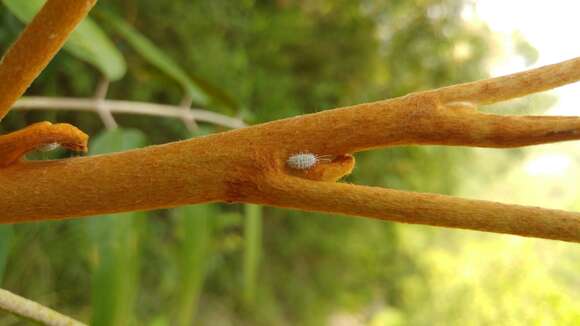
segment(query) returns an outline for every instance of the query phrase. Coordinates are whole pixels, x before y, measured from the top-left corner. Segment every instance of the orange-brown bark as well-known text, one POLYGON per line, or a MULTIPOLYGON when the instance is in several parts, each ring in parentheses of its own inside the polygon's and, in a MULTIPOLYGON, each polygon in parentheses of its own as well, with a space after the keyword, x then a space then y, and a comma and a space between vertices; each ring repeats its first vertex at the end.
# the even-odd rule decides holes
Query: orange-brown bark
POLYGON ((73 126, 66 124, 52 124, 49 122, 41 122, 29 126, 25 128, 9 134, 0 137, 0 168, 16 163, 22 157, 28 152, 39 149, 46 145, 57 144, 67 149, 86 153, 87 149, 88 135, 73 126))
MULTIPOLYGON (((26 28, 4 56, 0 65, 0 121, 7 114, 11 107, 37 77, 63 45, 72 31, 94 5, 97 0, 49 0, 26 28)), ((0 135, 0 167, 6 166, 18 161, 27 152, 35 149, 39 146, 56 142, 64 147, 77 151, 85 151, 88 137, 75 127, 65 124, 52 125, 47 122, 30 126, 25 129, 6 135, 0 135)))
POLYGON ((467 101, 477 104, 490 104, 539 92, 551 89, 575 82, 580 80, 580 58, 575 58, 556 64, 548 65, 540 68, 500 77, 457 85, 435 90, 441 101, 448 103, 460 101, 467 101))
POLYGON ((319 183, 315 185, 310 181, 298 178, 271 178, 262 191, 268 193, 267 197, 258 194, 253 201, 261 204, 305 210, 336 213, 345 215, 369 217, 406 223, 419 224, 484 231, 575 242, 580 242, 580 214, 571 212, 477 200, 459 198, 435 194, 406 192, 397 190, 346 184, 337 184, 319 183))
MULTIPOLYGON (((57 219, 136 210, 142 210, 216 201, 256 203, 275 206, 362 216, 405 222, 460 228, 580 242, 580 214, 567 212, 450 197, 336 183, 337 179, 349 173, 354 167, 353 153, 374 148, 398 145, 426 144, 490 147, 511 147, 580 139, 580 117, 497 116, 477 112, 475 104, 493 103, 570 83, 580 79, 580 57, 569 61, 513 75, 413 94, 404 97, 317 113, 185 141, 109 155, 40 162, 17 161, 22 149, 28 150, 49 140, 82 147, 87 138, 71 126, 39 125, 0 138, 0 158, 7 166, 0 168, 0 224, 38 220, 57 219), (310 169, 296 170, 285 165, 289 155, 303 152, 334 157, 331 162, 321 162, 310 169)), ((9 59, 0 65, 0 89, 0 118, 63 43, 66 35, 95 1, 50 0, 34 23, 12 48, 9 59), (14 54, 22 52, 27 56, 40 55, 31 68, 22 68, 24 61, 14 54), (52 32, 57 33, 59 41, 53 44, 52 32), (4 85, 11 82, 18 87, 4 85), (66 15, 56 12, 60 8, 66 15)))
POLYGON ((21 34, 18 39, 7 52, 4 56, 0 65, 0 120, 4 117, 14 103, 25 91, 46 66, 62 46, 72 31, 94 5, 97 0, 49 0, 21 34))
POLYGON ((42 219, 54 219, 135 210, 140 210, 216 201, 245 202, 388 219, 402 222, 454 227, 580 242, 580 214, 456 198, 318 181, 326 180, 322 171, 327 169, 337 176, 350 172, 354 163, 351 157, 343 154, 379 147, 410 144, 427 144, 502 147, 522 146, 580 138, 580 117, 546 117, 500 116, 480 113, 472 109, 454 105, 449 109, 432 94, 419 93, 395 99, 322 112, 194 139, 116 154, 42 162, 23 162, 0 170, 0 221, 17 222, 42 219), (305 151, 336 156, 331 163, 322 163, 310 171, 292 171, 285 164, 291 154, 305 151))

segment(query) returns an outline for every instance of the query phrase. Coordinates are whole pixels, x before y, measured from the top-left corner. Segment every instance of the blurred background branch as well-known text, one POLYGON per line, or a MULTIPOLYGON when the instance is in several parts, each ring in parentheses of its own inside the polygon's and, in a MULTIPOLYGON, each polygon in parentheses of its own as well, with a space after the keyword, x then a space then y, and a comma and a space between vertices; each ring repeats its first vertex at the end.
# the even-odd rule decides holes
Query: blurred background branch
POLYGON ((108 129, 113 129, 118 127, 116 122, 110 111, 104 104, 108 90, 109 84, 109 80, 103 77, 99 82, 96 90, 94 99, 95 103, 95 110, 99 115, 104 125, 108 129))
POLYGON ((0 309, 33 322, 39 323, 50 326, 60 326, 64 325, 71 326, 84 326, 84 324, 31 300, 27 299, 5 290, 0 289, 0 309))
POLYGON ((160 104, 141 102, 113 100, 107 100, 100 98, 62 98, 40 97, 24 97, 17 101, 13 107, 14 110, 65 110, 92 111, 98 113, 104 125, 108 128, 115 128, 117 125, 111 113, 121 113, 176 118, 181 119, 188 128, 193 128, 191 122, 195 123, 196 120, 205 122, 229 128, 241 128, 247 125, 239 119, 234 118, 206 110, 198 109, 189 109, 187 105, 183 106, 175 106, 160 104))

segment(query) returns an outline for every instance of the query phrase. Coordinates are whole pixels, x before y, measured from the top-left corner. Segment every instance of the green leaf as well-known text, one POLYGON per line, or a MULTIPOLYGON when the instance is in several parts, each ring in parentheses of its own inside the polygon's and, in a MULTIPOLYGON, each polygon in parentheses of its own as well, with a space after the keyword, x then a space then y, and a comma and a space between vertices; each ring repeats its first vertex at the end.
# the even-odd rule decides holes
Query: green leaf
POLYGON ((176 217, 176 227, 181 236, 178 266, 179 264, 179 282, 180 286, 178 290, 177 297, 175 317, 175 325, 182 326, 193 325, 198 304, 206 277, 209 257, 211 257, 212 249, 211 249, 213 222, 218 214, 218 206, 209 204, 207 205, 197 205, 180 207, 173 210, 173 213, 176 217))
MULTIPOLYGON (((122 78, 126 71, 126 63, 122 54, 116 48, 113 43, 96 23, 87 17, 78 25, 76 29, 70 36, 64 47, 65 50, 78 58, 91 64, 101 71, 107 78, 114 81, 122 78)), ((2 0, 3 4, 20 20, 26 23, 30 22, 46 1, 44 0, 2 0)))
POLYGON ((92 274, 92 312, 91 325, 97 326, 101 325, 112 326, 132 325, 135 321, 135 305, 139 284, 140 249, 141 235, 145 220, 146 212, 133 212, 93 218, 87 221, 87 228, 93 237, 95 256, 92 274))
POLYGON ((93 137, 90 147, 90 154, 92 155, 123 151, 143 147, 146 143, 146 136, 140 130, 117 128, 115 129, 108 130, 93 137))
POLYGON ((208 100, 207 94, 192 80, 184 70, 161 50, 151 41, 130 25, 121 19, 111 14, 103 13, 101 15, 111 27, 115 29, 144 59, 180 84, 193 100, 195 102, 201 104, 207 104, 208 100))
POLYGON ((0 225, 0 284, 2 284, 4 277, 4 272, 5 272, 8 259, 11 250, 14 237, 14 231, 12 225, 0 225))
POLYGON ((244 235, 243 282, 243 299, 246 307, 252 309, 255 305, 257 293, 258 274, 262 252, 262 210, 261 206, 252 204, 246 204, 244 207, 245 216, 244 235))
POLYGON ((239 107, 235 100, 218 87, 216 87, 207 81, 189 73, 189 74, 178 64, 161 50, 149 39, 133 27, 120 18, 106 12, 99 12, 100 16, 113 28, 146 60, 151 64, 181 85, 184 90, 192 98, 194 102, 203 105, 207 105, 210 98, 237 112, 239 107))

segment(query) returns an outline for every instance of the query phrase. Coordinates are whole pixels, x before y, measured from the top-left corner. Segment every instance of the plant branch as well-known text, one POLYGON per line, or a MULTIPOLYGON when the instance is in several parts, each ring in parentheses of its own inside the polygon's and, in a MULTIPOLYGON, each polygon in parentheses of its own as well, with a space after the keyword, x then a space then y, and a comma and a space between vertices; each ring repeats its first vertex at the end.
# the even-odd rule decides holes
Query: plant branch
POLYGON ((575 242, 580 242, 580 214, 563 211, 485 201, 460 198, 435 194, 417 193, 388 189, 347 184, 338 184, 306 180, 299 178, 274 178, 267 184, 268 198, 259 197, 255 199, 262 204, 297 209, 336 213, 346 215, 362 216, 405 223, 430 225, 518 235, 575 242))
POLYGON ((50 146, 54 144, 58 144, 70 150, 86 152, 87 148, 88 136, 81 131, 68 124, 53 124, 47 121, 30 125, 25 128, 0 137, 0 168, 16 163, 28 152, 34 150, 41 149, 46 146, 50 146))
MULTIPOLYGON (((512 75, 412 94, 403 97, 312 114, 174 143, 114 154, 82 158, 35 162, 8 162, 8 166, 0 169, 0 222, 6 223, 65 218, 220 201, 252 203, 386 219, 403 222, 462 228, 580 242, 580 214, 434 195, 333 183, 336 179, 351 172, 355 160, 349 153, 381 147, 417 144, 455 145, 504 148, 580 139, 580 117, 501 116, 478 113, 475 105, 497 102, 560 86, 580 79, 580 57, 565 62, 512 75), (300 152, 334 156, 330 162, 322 162, 309 170, 292 170, 286 166, 287 157, 300 152)), ((94 4, 94 0, 50 0, 12 48, 0 66, 0 114, 1 118, 60 47, 74 26, 94 4)), ((117 112, 172 115, 179 118, 185 117, 238 127, 240 122, 210 112, 141 103, 99 100, 71 99, 57 99, 55 104, 62 108, 90 110, 108 110, 117 112)), ((84 149, 86 136, 68 125, 32 125, 23 131, 2 136, 5 163, 19 150, 40 144, 47 139, 70 142, 64 145, 84 149)))
POLYGON ((142 102, 123 101, 115 100, 102 100, 97 103, 95 99, 75 98, 28 97, 24 97, 15 103, 13 109, 18 110, 53 109, 62 110, 96 111, 96 104, 101 105, 102 109, 115 113, 138 114, 178 118, 182 119, 184 118, 207 122, 230 128, 241 128, 246 126, 243 121, 206 110, 196 109, 186 109, 182 106, 175 106, 142 102))
POLYGON ((7 114, 13 104, 25 91, 63 45, 70 34, 93 6, 97 0, 49 0, 21 34, 18 39, 7 52, 3 58, 0 67, 0 120, 7 114))
MULTIPOLYGON (((186 92, 183 97, 179 105, 179 107, 183 110, 187 112, 188 113, 182 116, 182 120, 185 125, 188 129, 188 130, 192 132, 198 129, 199 128, 195 120, 190 112, 191 106, 193 102, 193 98, 189 92, 186 92)), ((243 121, 242 124, 243 126, 243 121)))
POLYGON ((47 325, 54 326, 83 326, 84 324, 31 300, 22 297, 3 289, 0 289, 0 309, 26 319, 47 325))
MULTIPOLYGON (((335 183, 321 180, 333 180, 350 172, 354 165, 354 158, 347 154, 369 149, 397 145, 424 144, 472 146, 505 148, 580 139, 580 117, 522 116, 502 116, 480 113, 469 103, 455 102, 464 95, 453 96, 449 87, 393 99, 316 113, 184 141, 108 155, 50 161, 23 162, 0 169, 0 221, 7 223, 64 218, 210 202, 241 202, 363 216, 397 221, 504 233, 580 242, 580 214, 567 212, 426 194, 335 183), (322 162, 310 170, 292 170, 285 165, 289 155, 305 151, 320 155, 333 155, 331 162, 322 162), (455 101, 448 104, 441 98, 455 101)), ((553 85, 553 78, 536 78, 534 85, 523 81, 535 71, 499 78, 511 81, 503 94, 501 89, 480 98, 505 98, 517 94, 524 94, 553 85)), ((573 81, 580 68, 569 61, 548 70, 558 69, 561 80, 573 81)), ((459 86, 459 93, 470 94, 472 88, 482 90, 489 80, 459 86)))
POLYGON ((476 104, 490 104, 515 98, 551 89, 575 82, 580 80, 580 58, 575 58, 559 63, 545 66, 535 69, 514 74, 485 80, 455 85, 432 91, 437 93, 441 101, 448 103, 462 101, 469 101, 476 104))
POLYGON ((109 86, 109 80, 103 76, 99 82, 96 90, 94 98, 95 104, 95 110, 98 114, 106 129, 114 129, 118 127, 118 125, 115 120, 111 113, 104 105, 104 101, 105 101, 109 86))

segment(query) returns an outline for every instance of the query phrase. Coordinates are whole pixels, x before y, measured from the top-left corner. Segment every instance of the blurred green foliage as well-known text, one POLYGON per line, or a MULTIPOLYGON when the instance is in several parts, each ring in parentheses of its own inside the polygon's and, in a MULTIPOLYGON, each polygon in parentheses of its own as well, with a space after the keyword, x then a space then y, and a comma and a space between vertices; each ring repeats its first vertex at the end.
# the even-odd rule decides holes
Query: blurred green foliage
MULTIPOLYGON (((541 241, 514 245, 510 238, 337 216, 248 206, 215 204, 77 220, 24 224, 0 230, 0 271, 4 270, 3 287, 95 325, 187 325, 292 324, 319 325, 351 315, 371 325, 522 325, 535 324, 572 325, 580 323, 578 283, 551 275, 567 275, 580 265, 571 263, 563 270, 541 267, 544 257, 538 254, 541 241)), ((178 104, 185 92, 203 94, 196 105, 240 116, 252 124, 331 108, 403 95, 409 92, 482 78, 492 38, 484 26, 470 25, 461 18, 462 0, 422 0, 374 1, 366 0, 260 1, 199 0, 195 1, 100 0, 92 17, 115 43, 127 62, 127 75, 110 86, 109 98, 178 104), (121 16, 121 27, 108 21, 121 16)), ((436 147, 405 147, 358 154, 356 171, 345 181, 403 189, 454 194, 468 178, 476 187, 491 175, 496 177, 520 155, 515 150, 489 164, 470 165, 471 151, 436 147), (479 178, 470 168, 483 168, 479 178)), ((73 123, 92 135, 95 154, 191 137, 181 121, 129 115, 115 116, 123 129, 102 133, 102 125, 95 113, 49 112, 13 112, 3 120, 0 131, 14 130, 36 121, 47 120, 73 123)), ((101 76, 98 69, 62 51, 32 86, 29 95, 92 96, 101 76)), ((1 10, 0 46, 4 52, 24 25, 2 5, 1 10)), ((533 50, 522 41, 519 46, 532 61, 533 50)), ((0 324, 18 324, 12 317, 0 317, 0 324)), ((219 132, 221 127, 201 125, 204 131, 219 132)), ((69 154, 57 151, 50 157, 62 157, 69 154)))
MULTIPOLYGON (((126 64, 121 54, 115 47, 110 40, 91 18, 85 18, 79 25, 74 32, 70 35, 69 39, 65 45, 64 49, 80 59, 92 64, 104 74, 109 80, 118 80, 126 73, 126 64)), ((26 1, 12 0, 2 0, 3 5, 7 8, 17 17, 24 22, 29 22, 45 3, 45 0, 30 0, 26 1)))

